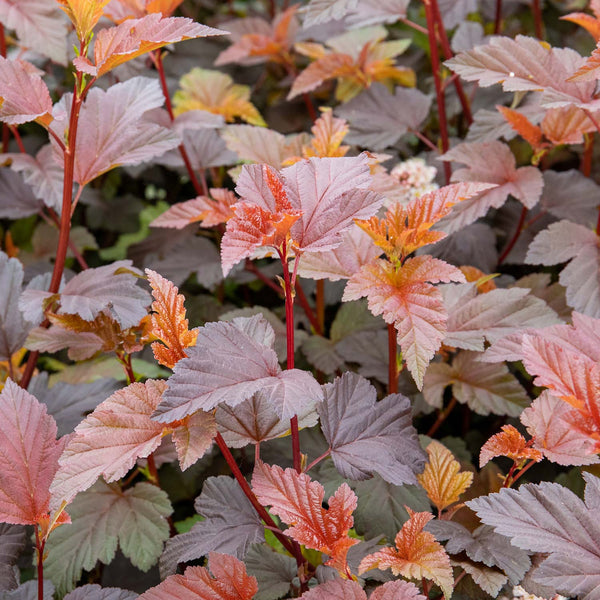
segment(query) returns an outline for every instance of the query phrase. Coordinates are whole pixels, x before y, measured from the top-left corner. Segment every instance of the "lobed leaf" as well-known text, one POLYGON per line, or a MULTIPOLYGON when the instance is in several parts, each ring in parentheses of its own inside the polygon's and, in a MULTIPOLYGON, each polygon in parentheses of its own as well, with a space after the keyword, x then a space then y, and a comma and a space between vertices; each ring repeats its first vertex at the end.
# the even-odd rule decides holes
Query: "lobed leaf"
POLYGON ((543 457, 541 452, 537 449, 531 447, 520 432, 513 425, 503 425, 500 433, 494 435, 485 442, 480 451, 480 469, 493 458, 500 456, 505 456, 518 463, 525 460, 533 460, 537 462, 541 461, 543 457))
POLYGON ((89 36, 103 14, 104 8, 110 0, 57 0, 61 7, 75 26, 77 35, 80 41, 87 41, 89 36))
POLYGON ((271 512, 291 526, 286 530, 286 534, 305 546, 328 554, 331 558, 324 564, 332 566, 341 573, 347 574, 346 556, 350 547, 359 541, 351 538, 347 535, 353 524, 352 514, 357 504, 357 497, 346 484, 342 484, 333 496, 328 499, 329 509, 322 508, 324 493, 324 487, 305 474, 299 474, 293 469, 284 470, 276 465, 270 466, 260 462, 255 467, 252 482, 252 488, 261 504, 271 506, 271 512))
POLYGON ((396 485, 416 482, 415 474, 422 469, 424 457, 411 421, 410 403, 407 398, 399 394, 390 395, 376 403, 376 390, 367 380, 353 373, 346 373, 333 382, 324 386, 324 400, 317 407, 323 433, 328 443, 335 466, 344 477, 359 480, 370 478, 374 472, 378 473, 387 481, 396 485))
POLYGON ((471 486, 473 479, 473 474, 467 471, 461 472, 459 463, 455 459, 453 453, 442 444, 434 440, 426 448, 429 459, 422 474, 417 475, 417 480, 425 490, 430 500, 437 508, 439 513, 449 506, 457 502, 462 494, 471 486))

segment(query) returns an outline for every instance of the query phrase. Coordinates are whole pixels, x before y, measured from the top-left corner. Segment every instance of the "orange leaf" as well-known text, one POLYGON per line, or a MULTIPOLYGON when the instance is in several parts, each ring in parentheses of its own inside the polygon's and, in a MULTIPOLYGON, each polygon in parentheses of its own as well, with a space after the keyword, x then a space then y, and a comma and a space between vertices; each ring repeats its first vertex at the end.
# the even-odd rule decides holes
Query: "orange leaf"
POLYGON ((188 567, 182 575, 173 575, 166 578, 163 582, 140 595, 138 600, 171 600, 178 598, 189 600, 251 600, 258 591, 258 587, 256 578, 247 574, 245 564, 233 556, 211 552, 208 557, 208 568, 202 567, 188 567))
POLYGON ((159 363, 172 369, 178 361, 187 356, 184 349, 196 344, 197 332, 189 330, 184 305, 184 296, 178 293, 178 288, 171 282, 150 269, 145 269, 155 299, 152 305, 152 329, 150 333, 164 343, 153 342, 152 347, 154 356, 159 363))
POLYGON ((390 569, 394 575, 419 580, 423 578, 430 580, 439 585, 446 598, 450 598, 454 582, 449 558, 444 549, 430 532, 423 531, 424 526, 434 517, 430 512, 414 512, 407 507, 410 517, 395 537, 396 549, 388 547, 365 557, 359 565, 359 575, 371 569, 378 568, 383 570, 390 569))
POLYGON ((570 13, 559 18, 561 19, 572 22, 586 29, 594 38, 596 42, 600 41, 600 21, 599 19, 585 13, 576 12, 574 13, 570 13))
POLYGON ((465 276, 467 282, 475 282, 479 293, 487 293, 497 288, 496 284, 493 282, 493 278, 497 276, 497 274, 488 275, 476 267, 469 265, 465 265, 458 267, 465 276))
POLYGON ((347 536, 353 525, 352 513, 357 505, 357 498, 347 484, 342 484, 328 502, 329 508, 323 509, 324 488, 320 483, 311 480, 308 475, 297 473, 293 468, 284 470, 277 465, 271 466, 261 462, 256 465, 252 480, 252 487, 258 499, 262 504, 271 506, 271 512, 281 518, 283 522, 291 526, 286 530, 286 534, 305 546, 328 554, 330 558, 325 564, 333 567, 344 577, 350 577, 346 561, 348 549, 360 541, 347 536))
POLYGON ((547 110, 541 124, 541 128, 546 138, 556 145, 563 144, 577 144, 583 142, 583 134, 590 132, 595 131, 595 126, 583 110, 575 106, 571 105, 565 107, 555 108, 547 110))
POLYGON ((497 106, 498 109, 512 128, 528 142, 535 151, 542 147, 543 139, 543 134, 541 129, 529 121, 524 115, 519 112, 503 106, 497 106))
POLYGON ((439 512, 458 501, 461 494, 469 488, 473 479, 473 472, 460 472, 460 465, 451 452, 442 444, 434 440, 430 443, 426 449, 429 456, 429 460, 422 474, 416 477, 427 493, 429 498, 437 508, 439 512))
POLYGON ((336 157, 345 156, 350 146, 341 146, 341 143, 348 131, 348 125, 345 120, 333 117, 331 108, 322 109, 322 116, 316 121, 311 129, 314 137, 310 145, 303 147, 303 158, 309 158, 313 156, 324 157, 336 157))
POLYGON ((542 460, 543 456, 540 451, 531 447, 520 432, 513 425, 504 425, 501 432, 492 436, 483 446, 480 452, 480 469, 493 458, 500 456, 506 456, 516 462, 530 459, 538 462, 542 460))
POLYGON ((146 5, 146 13, 161 13, 164 17, 171 16, 177 8, 184 0, 150 0, 146 5))
POLYGON ((98 22, 104 11, 104 7, 108 4, 109 0, 57 0, 66 14, 75 26, 77 34, 79 40, 86 41, 95 26, 98 22))

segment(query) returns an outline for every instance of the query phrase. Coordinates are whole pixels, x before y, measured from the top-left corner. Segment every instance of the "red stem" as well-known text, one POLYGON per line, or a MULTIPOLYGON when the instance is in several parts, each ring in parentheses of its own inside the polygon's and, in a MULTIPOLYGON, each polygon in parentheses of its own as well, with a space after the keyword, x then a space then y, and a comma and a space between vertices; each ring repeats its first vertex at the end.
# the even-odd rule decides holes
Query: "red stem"
POLYGON ((541 40, 544 38, 543 31, 543 24, 540 0, 533 0, 532 6, 532 10, 534 22, 535 34, 537 38, 541 40))
MULTIPOLYGON (((454 55, 451 49, 450 45, 440 12, 437 0, 430 0, 432 9, 434 14, 434 18, 437 25, 437 31, 441 47, 446 60, 451 59, 454 55)), ((473 122, 473 119, 468 98, 465 93, 461 81, 459 77, 453 77, 453 83, 456 89, 465 119, 469 125, 473 122)))
POLYGON ((512 238, 506 246, 499 257, 498 261, 498 265, 502 264, 509 254, 515 245, 523 229, 528 210, 525 206, 523 206, 518 224, 515 232, 512 238))
POLYGON ((316 281, 316 290, 315 294, 316 304, 316 314, 319 327, 319 331, 322 333, 325 328, 325 280, 321 279, 316 281))
POLYGON ((440 411, 436 420, 432 425, 428 431, 426 435, 432 437, 437 431, 457 404, 457 399, 453 396, 446 409, 440 411))
MULTIPOLYGON (((440 64, 436 33, 436 26, 434 9, 431 4, 436 0, 424 0, 427 23, 429 43, 430 47, 432 68, 434 79, 438 109, 441 139, 443 152, 447 152, 449 148, 449 142, 447 118, 440 74, 440 64)), ((444 170, 446 183, 450 183, 451 170, 449 162, 444 161, 444 170)))
POLYGON ((594 141, 594 137, 593 133, 585 133, 584 136, 584 151, 581 159, 580 168, 581 172, 587 177, 591 176, 594 141))
POLYGON ((497 35, 501 34, 502 24, 502 0, 496 0, 495 14, 494 29, 494 34, 497 35))
POLYGON ((44 600, 44 585, 43 587, 44 580, 43 561, 43 557, 45 545, 45 540, 40 540, 39 532, 39 528, 36 524, 35 529, 35 534, 37 557, 38 600, 44 600))
MULTIPOLYGON (((286 333, 287 349, 287 362, 286 369, 294 369, 294 356, 295 352, 294 341, 294 315, 293 311, 294 293, 294 287, 290 275, 288 263, 286 257, 286 248, 284 243, 282 252, 280 252, 280 257, 283 269, 285 290, 286 333)), ((301 471, 301 458, 299 438, 298 418, 295 414, 290 420, 291 435, 292 439, 293 463, 294 468, 299 474, 301 471)))
POLYGON ((315 331, 319 335, 323 335, 323 330, 320 325, 319 321, 309 303, 305 293, 300 283, 295 284, 295 289, 299 304, 303 309, 311 325, 315 331))
MULTIPOLYGON (((159 75, 160 82, 165 100, 165 106, 171 120, 173 122, 175 118, 169 93, 163 64, 161 51, 158 50, 150 53, 159 75)), ((186 148, 182 142, 178 147, 189 177, 193 185, 195 190, 198 195, 208 195, 208 189, 205 182, 204 186, 198 181, 187 152, 186 148)))
POLYGON ((278 539, 290 554, 295 557, 299 566, 304 563, 304 558, 297 543, 292 541, 287 537, 283 533, 259 501, 241 472, 233 456, 221 434, 217 433, 215 440, 235 478, 242 490, 261 518, 273 531, 278 539))
POLYGON ((274 282, 268 277, 261 272, 254 264, 250 259, 246 259, 244 269, 254 274, 257 278, 274 291, 279 295, 283 295, 282 289, 274 282))
POLYGON ((330 455, 331 450, 329 449, 321 455, 310 463, 304 470, 305 473, 315 466, 324 459, 330 455))
POLYGON ((394 324, 387 324, 388 336, 388 393, 390 394, 398 392, 398 376, 397 353, 397 333, 394 324))
POLYGON ((427 29, 424 27, 412 21, 407 18, 402 18, 398 20, 404 24, 421 33, 427 35, 428 33, 427 29))

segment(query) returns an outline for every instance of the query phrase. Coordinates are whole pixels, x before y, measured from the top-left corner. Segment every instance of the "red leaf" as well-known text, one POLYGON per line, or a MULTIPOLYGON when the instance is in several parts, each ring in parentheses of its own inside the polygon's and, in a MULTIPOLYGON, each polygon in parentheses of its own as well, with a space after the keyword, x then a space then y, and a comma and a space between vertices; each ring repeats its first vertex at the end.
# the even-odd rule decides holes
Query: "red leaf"
POLYGON ((139 600, 237 600, 251 600, 258 591, 258 586, 255 578, 247 574, 245 564, 231 555, 210 552, 208 559, 208 568, 202 567, 188 567, 182 575, 171 575, 160 584, 139 595, 139 600))
POLYGON ((56 440, 57 428, 54 419, 48 415, 44 404, 40 404, 33 396, 9 379, 0 394, 0 521, 15 524, 33 524, 45 522, 48 518, 50 495, 50 484, 58 468, 58 460, 63 450, 65 439, 56 440))
POLYGON ((347 536, 354 523, 352 513, 357 505, 357 498, 346 483, 342 484, 328 502, 329 508, 323 509, 324 487, 319 483, 311 480, 308 475, 297 473, 293 468, 284 470, 277 465, 271 466, 261 462, 256 465, 252 480, 253 490, 262 504, 271 506, 271 512, 277 515, 287 524, 292 525, 286 530, 286 534, 305 546, 328 554, 330 558, 325 564, 330 565, 339 571, 344 577, 348 576, 346 557, 349 548, 359 542, 347 536))

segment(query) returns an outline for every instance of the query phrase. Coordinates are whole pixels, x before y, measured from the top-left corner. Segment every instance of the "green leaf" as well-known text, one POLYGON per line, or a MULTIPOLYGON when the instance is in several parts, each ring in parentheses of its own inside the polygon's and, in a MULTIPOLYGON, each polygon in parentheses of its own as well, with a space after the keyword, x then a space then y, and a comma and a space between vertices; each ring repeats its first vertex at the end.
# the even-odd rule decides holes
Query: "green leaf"
POLYGON ((44 563, 45 574, 55 585, 60 595, 74 588, 83 571, 93 569, 98 560, 107 565, 113 560, 118 546, 133 565, 146 572, 158 559, 163 549, 163 543, 169 538, 169 528, 166 518, 173 511, 166 493, 150 483, 140 483, 123 492, 117 485, 109 485, 100 479, 92 488, 78 495, 68 509, 72 523, 60 527, 50 535, 46 547, 48 555, 44 563))

